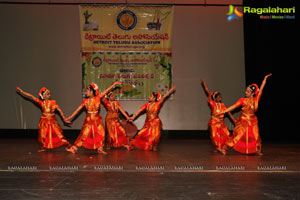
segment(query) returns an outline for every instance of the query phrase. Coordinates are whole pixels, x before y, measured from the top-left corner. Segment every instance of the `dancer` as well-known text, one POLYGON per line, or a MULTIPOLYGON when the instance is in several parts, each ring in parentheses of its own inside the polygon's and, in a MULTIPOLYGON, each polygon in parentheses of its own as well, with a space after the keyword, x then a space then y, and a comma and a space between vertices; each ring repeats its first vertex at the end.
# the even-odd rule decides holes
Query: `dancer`
POLYGON ((66 149, 74 154, 77 152, 78 148, 82 146, 88 149, 97 149, 98 153, 107 154, 103 149, 105 137, 105 130, 103 124, 102 118, 99 114, 101 104, 101 100, 110 90, 114 88, 114 86, 122 82, 114 82, 111 86, 106 89, 103 93, 99 93, 98 87, 95 83, 91 83, 86 89, 85 93, 86 97, 79 106, 73 113, 73 114, 66 119, 70 120, 73 119, 79 112, 84 106, 87 111, 87 114, 82 127, 80 134, 76 140, 73 146, 66 149))
MULTIPOLYGON (((220 113, 225 110, 226 110, 226 108, 225 104, 221 102, 222 98, 221 93, 217 92, 219 91, 211 92, 209 91, 206 84, 204 80, 202 80, 202 84, 205 91, 208 97, 208 102, 210 106, 211 110, 211 118, 208 124, 210 131, 211 135, 210 136, 212 142, 215 149, 214 152, 218 152, 218 151, 225 155, 226 153, 226 149, 224 148, 226 143, 229 138, 230 133, 224 121, 224 114, 222 115, 217 115, 220 113)), ((230 118, 234 123, 236 121, 230 112, 228 112, 228 114, 230 118)))
POLYGON ((149 98, 149 102, 143 105, 131 118, 131 120, 133 120, 141 113, 145 111, 147 112, 147 116, 143 127, 138 133, 136 137, 132 140, 131 144, 135 147, 142 150, 149 150, 158 151, 157 145, 158 146, 161 134, 162 123, 158 115, 162 105, 165 100, 170 94, 174 92, 176 87, 174 85, 161 99, 161 96, 159 92, 152 92, 149 98))
POLYGON ((272 75, 271 73, 265 76, 260 88, 258 88, 257 84, 252 84, 247 87, 245 93, 245 98, 240 98, 236 103, 225 110, 221 114, 234 110, 235 108, 242 107, 241 109, 242 111, 236 122, 235 127, 233 131, 233 136, 228 140, 227 145, 237 151, 244 154, 251 154, 255 153, 258 155, 263 155, 261 152, 261 140, 259 134, 258 122, 257 118, 255 114, 258 108, 258 103, 260 99, 268 77, 272 75))
POLYGON ((39 104, 42 110, 42 114, 38 125, 39 129, 38 134, 38 140, 41 146, 40 150, 38 150, 38 152, 42 152, 46 150, 47 149, 51 149, 59 147, 63 145, 64 145, 68 147, 72 146, 68 142, 63 135, 63 131, 60 125, 59 125, 55 116, 55 109, 59 112, 63 119, 65 123, 71 123, 70 121, 66 119, 62 111, 58 105, 57 105, 55 100, 50 100, 51 98, 50 90, 44 87, 40 90, 39 94, 40 98, 37 98, 31 94, 23 91, 20 87, 16 87, 17 90, 23 95, 31 99, 39 104))
POLYGON ((108 134, 107 142, 108 142, 107 146, 107 150, 111 148, 111 146, 115 147, 115 148, 123 146, 124 147, 128 150, 130 150, 129 139, 124 128, 121 124, 119 120, 119 112, 124 115, 128 121, 129 119, 128 115, 125 112, 120 105, 118 101, 115 100, 115 96, 113 92, 109 92, 102 100, 107 110, 107 114, 105 119, 105 123, 108 134))

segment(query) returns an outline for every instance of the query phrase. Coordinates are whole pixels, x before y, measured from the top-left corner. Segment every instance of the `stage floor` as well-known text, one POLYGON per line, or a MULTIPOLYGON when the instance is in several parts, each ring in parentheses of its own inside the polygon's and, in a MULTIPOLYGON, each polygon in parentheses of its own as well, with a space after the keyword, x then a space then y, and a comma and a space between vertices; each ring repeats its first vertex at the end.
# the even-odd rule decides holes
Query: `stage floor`
POLYGON ((300 151, 299 144, 287 143, 282 144, 276 143, 263 143, 263 156, 244 155, 231 151, 225 156, 219 153, 214 153, 209 140, 161 140, 159 152, 118 149, 109 150, 107 155, 97 154, 94 150, 79 149, 78 153, 74 155, 61 148, 40 153, 36 152, 39 147, 35 139, 0 139, 0 199, 123 199, 249 199, 300 199, 300 151))

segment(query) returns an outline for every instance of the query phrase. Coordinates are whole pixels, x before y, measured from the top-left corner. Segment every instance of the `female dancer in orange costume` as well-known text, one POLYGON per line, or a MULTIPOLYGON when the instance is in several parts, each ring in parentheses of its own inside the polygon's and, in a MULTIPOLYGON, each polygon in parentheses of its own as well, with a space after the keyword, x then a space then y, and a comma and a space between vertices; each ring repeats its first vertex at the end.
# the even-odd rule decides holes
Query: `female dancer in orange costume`
POLYGON ((120 105, 118 101, 115 101, 115 96, 113 92, 109 92, 111 93, 108 93, 107 98, 103 98, 102 100, 107 110, 107 114, 105 120, 106 127, 108 132, 108 144, 107 148, 110 149, 112 145, 115 148, 123 146, 124 147, 128 150, 130 150, 129 139, 126 134, 125 130, 120 123, 119 118, 119 111, 125 116, 128 121, 129 119, 128 115, 125 112, 120 105))
POLYGON ((107 154, 103 149, 105 138, 105 129, 103 125, 102 117, 99 114, 101 103, 101 99, 116 85, 122 83, 118 82, 113 82, 115 83, 108 88, 102 93, 99 93, 98 87, 95 83, 91 83, 87 88, 85 94, 87 98, 84 99, 78 108, 74 111, 72 115, 67 118, 69 120, 76 116, 83 107, 85 107, 87 111, 87 114, 82 127, 80 134, 76 140, 73 146, 66 150, 73 153, 77 153, 78 148, 82 146, 88 149, 97 149, 99 153, 107 154))
POLYGON ((62 133, 63 131, 59 124, 58 123, 54 113, 56 109, 59 112, 63 119, 66 123, 72 123, 66 119, 62 111, 58 105, 57 105, 55 100, 50 100, 51 97, 50 90, 44 87, 42 88, 41 89, 39 93, 40 99, 35 97, 29 93, 23 91, 20 87, 16 87, 19 92, 23 95, 32 99, 39 104, 43 112, 38 126, 39 127, 39 131, 38 140, 41 145, 41 149, 37 152, 42 152, 46 150, 47 149, 51 149, 59 147, 63 145, 67 146, 71 146, 67 140, 64 137, 62 133))
MULTIPOLYGON (((206 84, 204 80, 202 80, 202 84, 206 93, 208 96, 208 102, 210 106, 211 110, 211 118, 208 124, 210 128, 211 138, 211 140, 215 148, 214 152, 218 151, 225 155, 227 150, 223 147, 227 144, 226 143, 229 138, 230 133, 227 127, 224 122, 224 114, 222 115, 218 115, 218 114, 226 109, 226 108, 225 104, 221 102, 222 98, 221 93, 217 92, 218 91, 212 92, 209 91, 206 84)), ((228 114, 232 121, 235 122, 234 118, 230 112, 228 112, 228 114)))
POLYGON ((241 106, 242 107, 242 111, 236 122, 235 127, 233 131, 233 136, 228 140, 227 145, 237 151, 244 154, 251 154, 255 153, 258 155, 263 155, 261 152, 261 140, 259 134, 258 122, 257 118, 255 114, 258 108, 258 103, 261 97, 263 89, 265 86, 268 77, 273 74, 269 74, 265 76, 260 88, 255 84, 252 84, 248 86, 245 92, 245 98, 240 98, 236 103, 225 110, 222 114, 223 114, 241 106))
POLYGON ((147 112, 147 116, 143 128, 139 131, 137 135, 131 142, 132 145, 137 148, 143 150, 149 150, 158 151, 157 146, 158 146, 161 134, 162 123, 158 115, 159 112, 163 103, 168 96, 173 92, 174 92, 176 87, 174 85, 161 99, 161 96, 159 92, 152 92, 149 99, 149 102, 143 105, 131 118, 131 120, 133 120, 141 113, 145 111, 147 112))

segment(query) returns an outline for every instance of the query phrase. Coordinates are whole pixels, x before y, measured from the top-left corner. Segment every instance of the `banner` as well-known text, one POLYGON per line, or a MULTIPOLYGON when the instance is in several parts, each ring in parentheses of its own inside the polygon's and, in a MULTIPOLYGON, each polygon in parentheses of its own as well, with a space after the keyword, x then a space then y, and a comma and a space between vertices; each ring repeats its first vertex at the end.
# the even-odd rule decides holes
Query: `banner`
POLYGON ((83 52, 114 51, 136 51, 167 52, 171 52, 172 25, 173 15, 173 7, 169 6, 80 6, 81 44, 82 45, 81 49, 83 52))
POLYGON ((168 91, 172 84, 172 74, 171 53, 137 52, 82 52, 82 80, 83 92, 88 85, 92 82, 97 83, 101 91, 102 92, 116 80, 120 81, 124 84, 113 91, 118 99, 128 100, 141 99, 145 100, 149 98, 151 92, 159 91, 162 95, 168 91))

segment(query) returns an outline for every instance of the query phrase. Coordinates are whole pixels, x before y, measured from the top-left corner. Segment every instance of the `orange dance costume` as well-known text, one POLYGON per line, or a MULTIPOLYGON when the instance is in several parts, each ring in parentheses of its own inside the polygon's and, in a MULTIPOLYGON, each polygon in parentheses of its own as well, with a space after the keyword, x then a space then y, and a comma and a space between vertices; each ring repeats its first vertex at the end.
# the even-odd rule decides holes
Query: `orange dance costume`
POLYGON ((261 148, 261 140, 259 134, 258 122, 257 118, 255 114, 258 108, 258 103, 260 99, 260 96, 261 95, 249 98, 242 98, 237 101, 234 105, 236 106, 234 107, 242 107, 242 111, 236 122, 236 125, 233 131, 233 137, 228 140, 227 145, 237 151, 244 154, 250 154, 260 152, 261 148))
POLYGON ((223 149, 226 144, 226 143, 229 138, 230 133, 227 127, 224 122, 224 114, 220 115, 217 115, 227 109, 224 103, 214 101, 211 96, 212 96, 212 93, 211 93, 208 98, 208 102, 210 106, 211 110, 211 118, 208 124, 208 125, 210 128, 210 133, 211 133, 210 137, 213 144, 216 149, 219 150, 223 149))
POLYGON ((59 108, 55 100, 48 100, 48 101, 36 99, 36 102, 38 102, 42 109, 43 113, 40 119, 38 127, 39 127, 39 133, 38 140, 44 149, 51 149, 62 146, 63 145, 69 146, 70 145, 68 141, 64 138, 62 129, 58 123, 54 113, 57 108, 59 108))
POLYGON ((143 127, 138 133, 136 137, 132 140, 131 144, 137 148, 143 150, 151 150, 159 144, 161 133, 162 123, 158 115, 159 112, 163 103, 163 100, 158 100, 157 102, 149 103, 144 104, 141 108, 140 111, 146 111, 147 115, 144 126, 143 127))
POLYGON ((116 81, 108 88, 102 93, 99 92, 98 84, 92 83, 86 88, 85 95, 87 99, 84 99, 77 109, 73 113, 73 114, 66 119, 68 120, 74 118, 78 114, 81 109, 85 108, 87 112, 81 131, 74 144, 72 147, 65 149, 68 151, 75 154, 79 147, 83 146, 84 148, 91 149, 97 149, 99 153, 107 154, 103 149, 105 142, 105 130, 102 118, 99 113, 100 112, 101 100, 115 85, 121 83, 116 81))
POLYGON ((115 147, 115 148, 120 147, 125 145, 129 145, 129 138, 128 138, 125 130, 121 124, 120 123, 119 119, 119 115, 118 115, 121 108, 121 107, 118 101, 110 101, 106 99, 108 98, 103 98, 102 102, 103 102, 107 110, 107 114, 105 120, 106 130, 107 128, 108 134, 108 138, 107 140, 109 145, 115 147))
POLYGON ((226 146, 231 147, 235 150, 241 153, 246 154, 252 154, 254 153, 260 156, 264 154, 261 153, 261 140, 259 134, 258 121, 255 113, 258 109, 258 104, 262 94, 262 92, 266 84, 267 78, 273 74, 270 73, 264 77, 264 79, 259 89, 258 84, 252 84, 247 87, 245 91, 245 98, 240 98, 236 103, 217 115, 221 115, 231 111, 241 106, 241 113, 237 120, 235 121, 235 125, 232 136, 227 140, 226 146))
POLYGON ((83 100, 80 106, 81 107, 85 107, 87 111, 87 114, 82 127, 80 134, 76 140, 74 144, 74 146, 78 148, 82 146, 88 149, 96 149, 100 148, 104 146, 105 132, 105 130, 103 124, 102 118, 99 114, 100 106, 101 106, 100 95, 97 95, 97 96, 89 98, 83 100))
POLYGON ((46 88, 44 87, 40 90, 39 95, 41 99, 37 98, 30 94, 17 87, 17 90, 24 95, 31 98, 32 99, 39 104, 42 110, 42 115, 39 122, 38 127, 39 128, 38 133, 38 140, 41 145, 42 150, 43 149, 51 149, 59 147, 63 145, 67 146, 71 146, 68 141, 67 141, 63 135, 63 131, 60 125, 59 125, 55 116, 55 113, 56 109, 60 113, 64 120, 65 120, 65 116, 63 115, 62 111, 58 105, 57 105, 55 100, 50 100, 50 91, 46 88), (43 95, 47 95, 47 99, 43 98, 46 97, 43 95))

